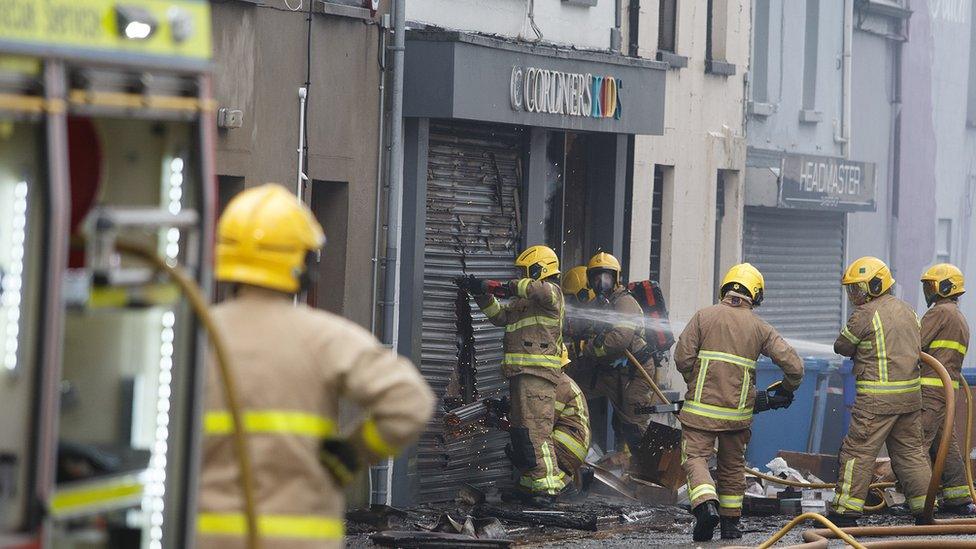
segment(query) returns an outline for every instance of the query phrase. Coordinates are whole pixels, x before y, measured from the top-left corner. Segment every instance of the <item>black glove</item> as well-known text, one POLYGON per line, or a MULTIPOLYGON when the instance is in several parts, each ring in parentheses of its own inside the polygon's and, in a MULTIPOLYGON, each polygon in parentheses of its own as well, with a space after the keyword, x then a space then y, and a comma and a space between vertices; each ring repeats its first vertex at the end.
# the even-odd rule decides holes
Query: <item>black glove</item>
POLYGON ((457 287, 461 290, 465 292, 470 294, 471 290, 470 281, 470 277, 462 275, 454 278, 454 282, 457 287))
POLYGON ((792 403, 794 399, 794 391, 785 389, 782 381, 777 381, 769 386, 767 390, 771 395, 770 404, 772 408, 788 408, 792 403))
POLYGON ((454 278, 455 284, 462 290, 473 296, 481 296, 485 295, 485 281, 473 275, 461 276, 454 278))
POLYGON ((479 278, 473 275, 469 275, 468 278, 469 289, 469 293, 473 296, 484 296, 486 292, 486 287, 485 280, 479 278))
POLYGON ((334 438, 324 440, 320 446, 319 459, 322 464, 330 473, 340 486, 344 486, 351 482, 360 467, 360 461, 356 450, 347 440, 334 438))
POLYGON ((654 348, 650 345, 646 345, 636 352, 633 353, 634 357, 642 366, 647 364, 655 359, 656 352, 654 348))

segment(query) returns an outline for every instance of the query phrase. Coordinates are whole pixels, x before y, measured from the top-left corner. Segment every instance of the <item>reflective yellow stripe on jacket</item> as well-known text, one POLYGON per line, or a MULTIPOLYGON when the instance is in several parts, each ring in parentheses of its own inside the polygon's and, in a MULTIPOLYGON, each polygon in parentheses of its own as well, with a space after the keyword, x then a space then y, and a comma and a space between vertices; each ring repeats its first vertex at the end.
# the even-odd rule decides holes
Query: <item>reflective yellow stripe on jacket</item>
POLYGON ((857 345, 861 343, 861 340, 858 338, 845 326, 841 331, 841 335, 847 339, 851 344, 857 345))
POLYGON ((964 356, 967 352, 967 347, 958 342, 950 340, 935 340, 927 347, 931 350, 932 349, 942 348, 954 350, 958 352, 964 356))
POLYGON ((560 319, 547 316, 533 316, 531 317, 527 317, 513 323, 509 324, 505 327, 506 332, 513 332, 526 327, 538 325, 560 327, 561 323, 560 319))
POLYGON ((729 408, 711 405, 694 400, 686 400, 683 405, 682 410, 697 415, 714 419, 733 421, 739 421, 752 419, 753 412, 751 408, 729 408))
MULTIPOLYGON (((272 538, 293 538, 311 540, 341 540, 344 535, 344 525, 341 519, 311 515, 259 515, 258 520, 258 530, 260 535, 272 538)), ((246 523, 244 515, 239 513, 200 513, 198 516, 197 529, 200 534, 218 536, 243 536, 246 532, 246 523)))
POLYGON ((683 409, 690 413, 713 419, 732 421, 750 420, 753 414, 752 408, 746 406, 751 383, 750 370, 754 370, 757 361, 729 353, 706 350, 700 350, 697 356, 700 361, 700 366, 693 399, 686 400, 683 409), (711 361, 718 361, 737 365, 742 367, 742 382, 737 409, 701 403, 702 395, 711 361))
MULTIPOLYGON (((243 416, 244 429, 247 433, 258 434, 288 434, 318 438, 329 436, 336 432, 335 422, 329 418, 304 412, 274 410, 254 411, 244 411, 243 416)), ((210 411, 204 415, 204 433, 208 435, 226 435, 233 432, 233 423, 231 413, 224 411, 210 411)))
POLYGON ((721 361, 741 366, 748 369, 755 369, 756 365, 756 361, 733 354, 715 351, 701 350, 698 354, 698 358, 702 360, 710 360, 721 361))
POLYGON ((514 366, 530 366, 554 368, 562 368, 562 359, 561 355, 541 355, 522 353, 505 353, 503 361, 504 364, 514 366))
POLYGON ((864 394, 896 394, 907 393, 920 390, 922 384, 919 377, 914 379, 902 381, 869 381, 865 380, 856 382, 857 392, 864 394))
POLYGON ((886 350, 884 331, 883 325, 880 316, 879 312, 875 311, 872 322, 875 333, 875 342, 877 354, 877 362, 879 374, 879 378, 881 382, 888 382, 888 360, 886 350))
MULTIPOLYGON (((944 386, 941 378, 935 377, 920 377, 920 384, 923 386, 940 387, 940 388, 944 386)), ((952 387, 955 389, 959 389, 961 384, 957 381, 952 381, 952 387)))

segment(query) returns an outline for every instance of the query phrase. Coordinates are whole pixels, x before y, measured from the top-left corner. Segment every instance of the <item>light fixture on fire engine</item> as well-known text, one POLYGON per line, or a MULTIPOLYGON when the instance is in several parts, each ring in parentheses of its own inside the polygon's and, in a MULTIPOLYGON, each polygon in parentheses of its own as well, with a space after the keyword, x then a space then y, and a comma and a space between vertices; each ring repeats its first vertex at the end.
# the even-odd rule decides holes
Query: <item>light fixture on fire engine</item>
POLYGON ((158 22, 154 16, 145 8, 134 6, 116 6, 117 27, 119 35, 130 40, 145 40, 152 36, 158 26, 158 22))

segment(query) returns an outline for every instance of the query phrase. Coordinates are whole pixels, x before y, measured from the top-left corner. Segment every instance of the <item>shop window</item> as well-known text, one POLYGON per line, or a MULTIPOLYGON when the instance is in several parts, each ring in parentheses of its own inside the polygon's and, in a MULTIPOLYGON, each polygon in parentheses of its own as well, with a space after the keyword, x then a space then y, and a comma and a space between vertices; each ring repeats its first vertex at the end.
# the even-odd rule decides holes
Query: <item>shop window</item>
POLYGON ((752 65, 752 100, 759 103, 768 103, 768 75, 769 53, 770 11, 770 0, 756 0, 755 5, 753 60, 752 65))
POLYGON ((338 314, 343 314, 348 232, 349 224, 349 203, 348 182, 342 182, 314 180, 312 184, 310 206, 316 218, 322 226, 328 241, 312 273, 313 278, 308 293, 308 303, 318 308, 338 314))
MULTIPOLYGON (((806 17, 804 51, 804 61, 803 84, 802 103, 805 114, 809 118, 816 106, 816 87, 818 63, 819 34, 820 0, 806 0, 806 17)), ((805 122, 811 122, 816 120, 800 119, 805 122)))
POLYGON ((664 52, 675 53, 676 49, 676 28, 677 0, 659 0, 659 9, 658 18, 659 28, 657 49, 664 52))
POLYGON ((951 261, 951 219, 941 218, 938 222, 936 234, 936 261, 940 263, 947 263, 951 261))

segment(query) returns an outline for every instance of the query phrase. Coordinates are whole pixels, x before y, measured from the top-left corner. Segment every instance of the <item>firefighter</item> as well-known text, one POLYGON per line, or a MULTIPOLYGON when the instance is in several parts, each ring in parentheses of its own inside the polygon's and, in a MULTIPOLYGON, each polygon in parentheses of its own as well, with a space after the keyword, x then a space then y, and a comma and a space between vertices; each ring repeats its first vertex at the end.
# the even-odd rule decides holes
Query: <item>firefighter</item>
POLYGON ((563 275, 561 285, 567 309, 567 313, 564 325, 564 339, 568 342, 567 346, 568 352, 567 356, 574 366, 569 366, 570 370, 581 367, 579 363, 582 356, 582 343, 586 338, 588 331, 588 323, 585 317, 586 311, 586 306, 594 297, 593 291, 589 288, 586 278, 586 266, 576 266, 569 270, 563 275))
POLYGON ((559 468, 553 438, 555 423, 555 396, 565 358, 562 331, 564 315, 564 299, 558 283, 559 261, 554 251, 546 246, 537 245, 528 248, 517 257, 515 264, 520 271, 520 279, 504 282, 480 279, 472 275, 459 280, 460 286, 471 294, 490 322, 505 329, 502 369, 509 382, 511 405, 509 417, 511 423, 509 455, 520 476, 514 496, 531 505, 543 507, 551 505, 566 485, 567 475, 559 468), (513 297, 507 304, 500 303, 496 297, 513 297))
POLYGON ((742 537, 738 526, 746 484, 743 472, 745 448, 750 439, 753 408, 756 396, 755 381, 756 361, 761 354, 770 357, 783 371, 783 380, 774 385, 774 395, 790 402, 803 377, 803 363, 795 351, 772 327, 752 311, 763 301, 764 280, 760 272, 747 262, 732 267, 721 282, 720 303, 697 311, 680 335, 674 354, 676 368, 689 386, 678 418, 682 425, 681 451, 683 467, 687 475, 689 498, 696 521, 693 532, 694 541, 711 541, 717 523, 721 522, 721 539, 733 539, 742 537), (710 475, 708 462, 715 454, 716 439, 718 443, 716 480, 710 475))
POLYGON ((883 445, 887 446, 893 470, 907 497, 911 511, 918 516, 922 510, 931 473, 926 455, 921 423, 922 404, 918 362, 921 349, 918 317, 909 305, 893 296, 891 290, 895 282, 887 265, 877 257, 860 257, 849 265, 842 278, 849 299, 855 308, 834 344, 834 352, 853 359, 857 393, 851 412, 850 425, 839 452, 839 481, 829 518, 840 526, 854 526, 862 512, 877 457, 883 445))
MULTIPOLYGON (((953 388, 958 390, 962 366, 969 340, 969 329, 968 324, 958 305, 958 299, 965 292, 963 273, 954 265, 943 263, 932 266, 921 277, 925 299, 929 308, 921 320, 921 348, 941 362, 945 366, 953 381, 953 388)), ((942 477, 942 511, 960 515, 976 516, 976 508, 971 499, 965 472, 965 462, 960 451, 955 431, 950 431, 951 440, 942 477)), ((924 362, 921 367, 922 401, 921 421, 926 448, 929 448, 930 457, 934 459, 942 433, 942 428, 946 406, 942 379, 924 362)))
MULTIPOLYGON (((434 404, 431 391, 414 366, 383 347, 370 333, 344 318, 294 302, 294 295, 302 288, 312 256, 326 243, 324 233, 310 211, 282 186, 268 183, 242 192, 229 203, 218 224, 215 279, 233 285, 233 298, 213 308, 213 317, 227 346, 250 455, 262 547, 342 547, 344 506, 343 485, 365 464, 390 457, 415 439, 430 418, 434 404), (336 422, 341 398, 359 405, 367 417, 346 437, 340 435, 336 422)), ((245 527, 230 415, 226 409, 213 359, 208 366, 197 531, 199 547, 242 547, 245 527)))
POLYGON ((635 413, 637 408, 655 404, 652 390, 643 376, 636 372, 625 351, 645 359, 641 366, 654 364, 652 357, 646 355, 648 347, 644 339, 643 310, 621 281, 621 265, 612 254, 601 252, 594 255, 587 264, 587 283, 593 293, 591 314, 604 319, 591 322, 589 338, 584 342, 580 367, 574 367, 573 371, 585 388, 589 384, 590 396, 607 396, 612 403, 614 412, 612 422, 615 432, 628 446, 632 454, 640 443, 651 417, 635 413))
POLYGON ((589 449, 591 430, 590 430, 588 405, 582 392, 576 383, 567 374, 562 373, 556 386, 555 403, 555 423, 553 434, 558 465, 567 476, 576 479, 580 477, 580 471, 585 461, 589 449))

